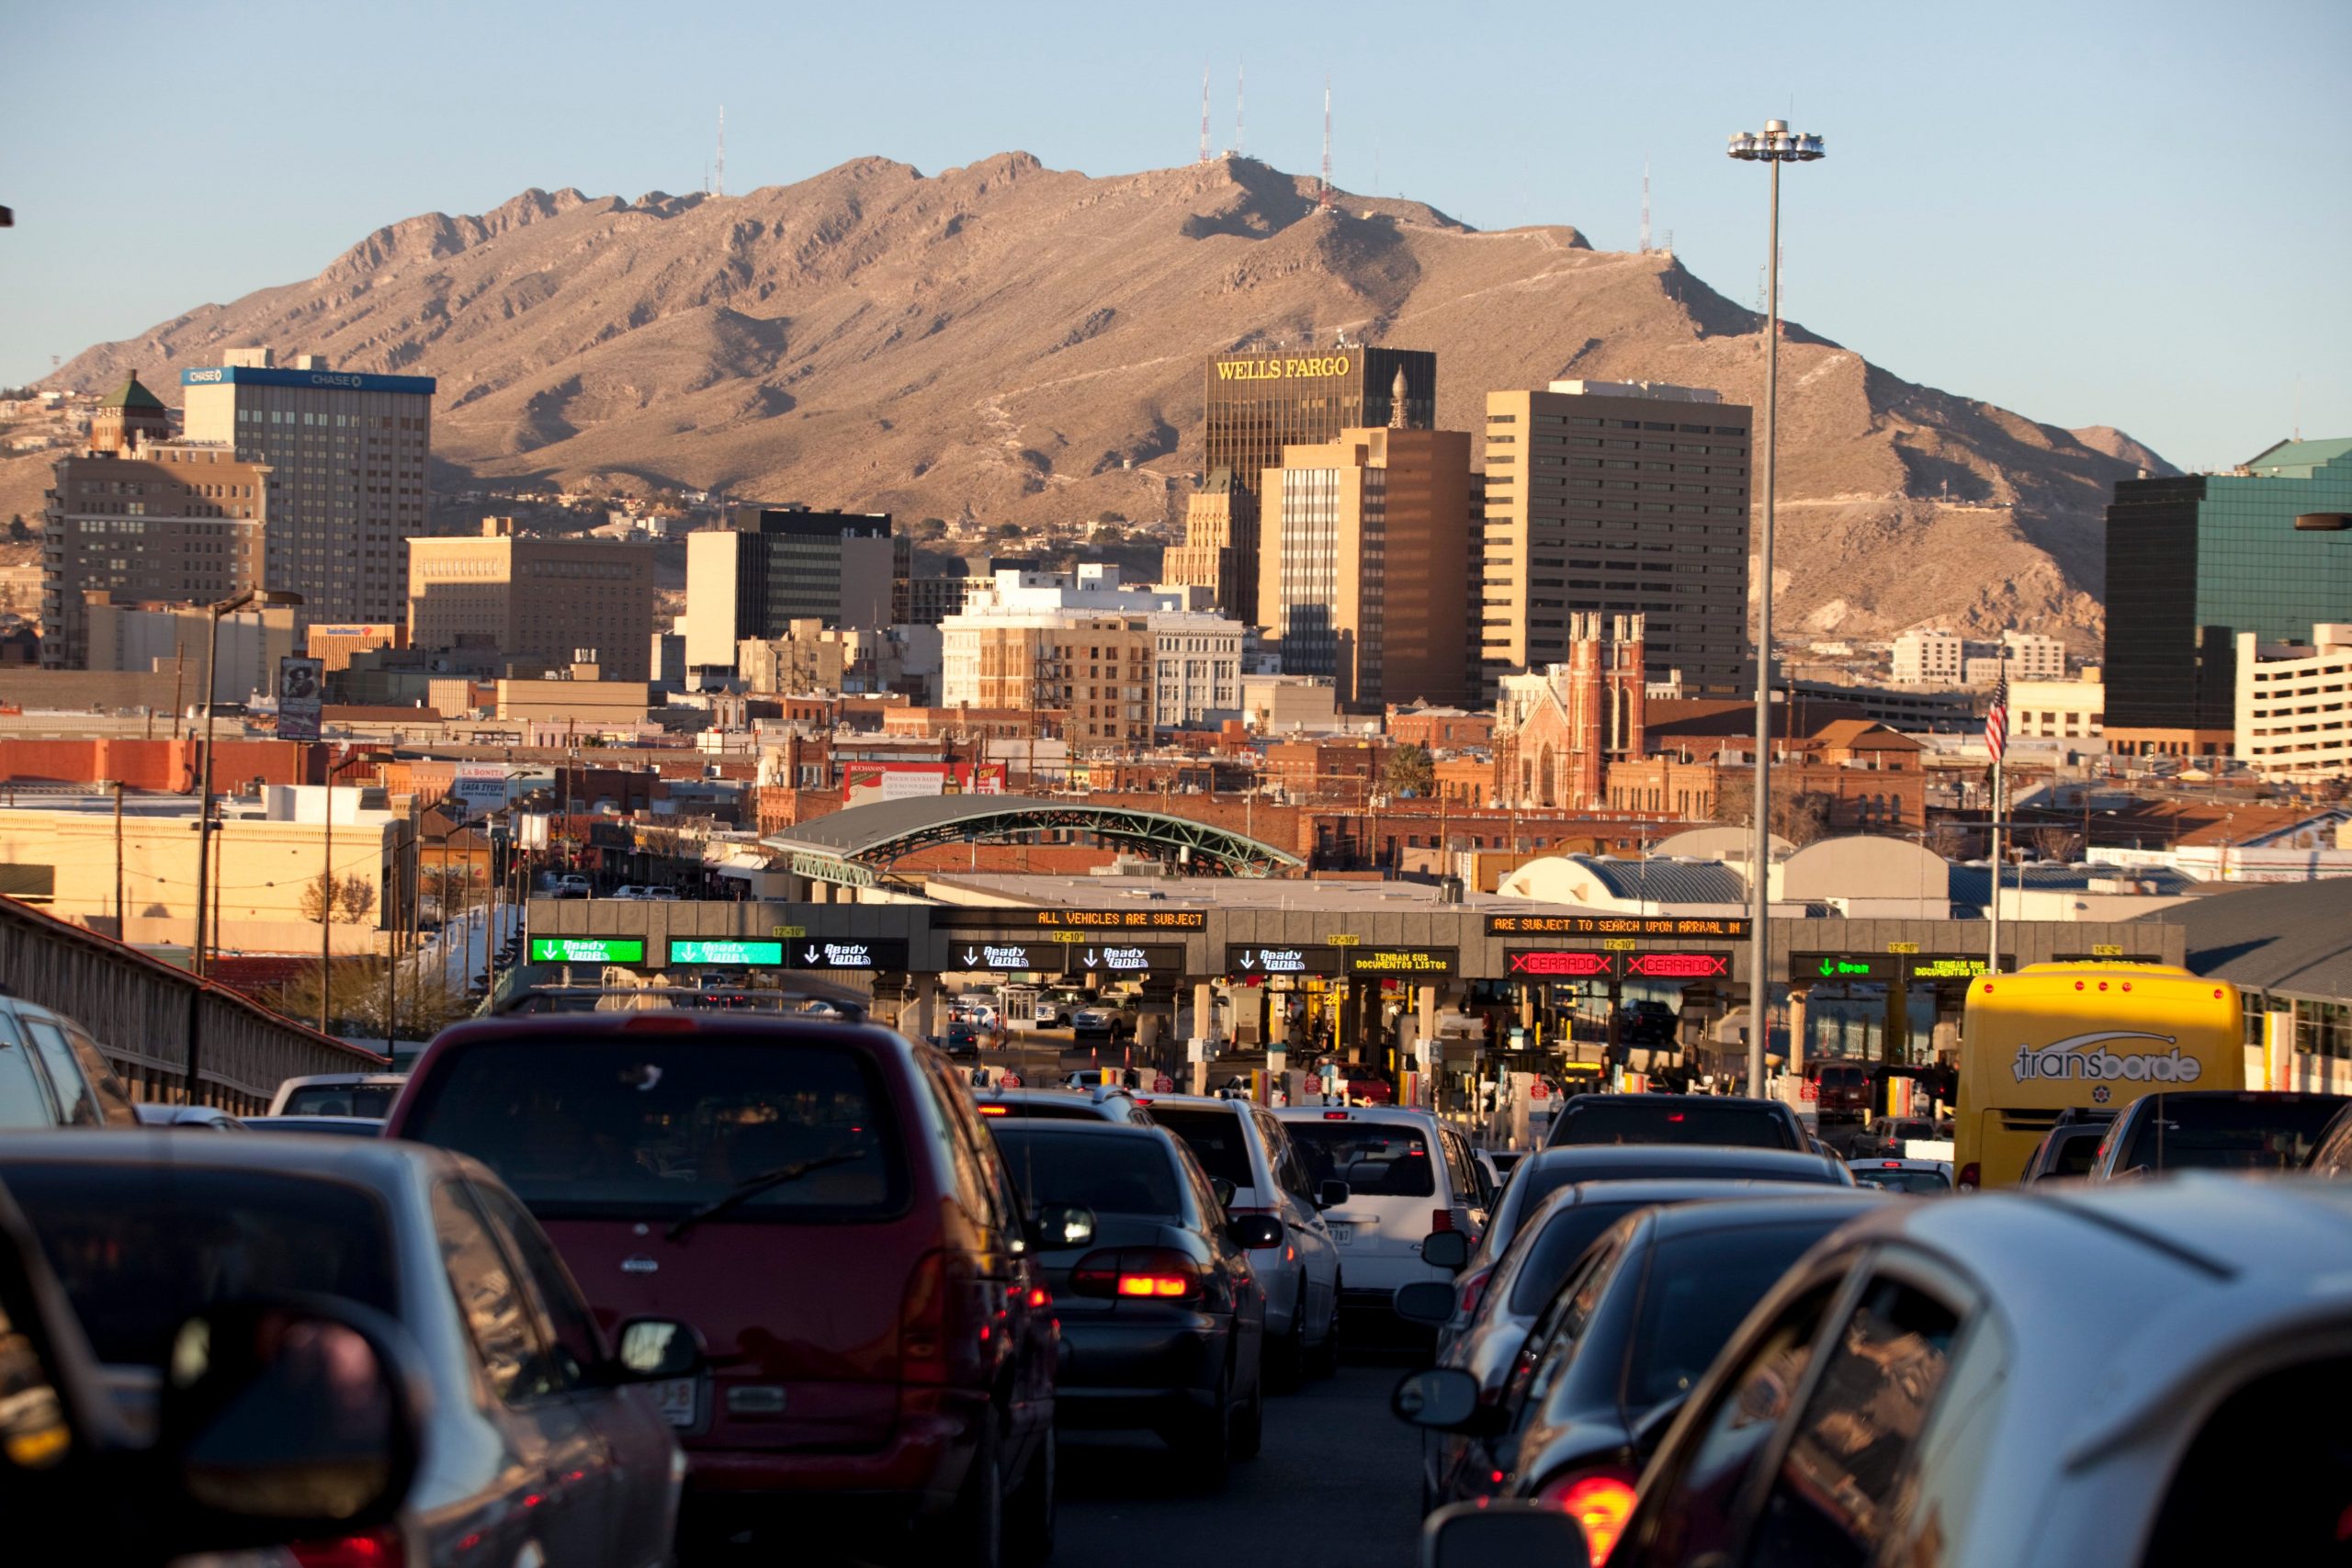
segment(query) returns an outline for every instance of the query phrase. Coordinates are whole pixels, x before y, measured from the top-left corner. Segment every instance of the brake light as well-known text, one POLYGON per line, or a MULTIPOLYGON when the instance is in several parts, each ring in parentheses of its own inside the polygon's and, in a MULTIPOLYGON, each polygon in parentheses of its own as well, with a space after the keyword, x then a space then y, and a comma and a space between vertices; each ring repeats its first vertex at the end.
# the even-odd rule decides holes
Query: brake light
POLYGON ((1894 1169, 1901 1168, 1901 1162, 1894 1160, 1886 1160, 1882 1162, 1883 1168, 1894 1169))
POLYGON ((1432 1211, 1431 1224, 1432 1231, 1443 1232, 1454 1230, 1453 1217, 1450 1208, 1440 1208, 1432 1211))
POLYGON ((1474 1317, 1494 1270, 1491 1267, 1470 1273, 1461 1280, 1458 1309, 1464 1321, 1474 1317))
POLYGON ((389 1526, 363 1534, 331 1540, 293 1543, 288 1550, 299 1568, 398 1568, 405 1560, 405 1551, 397 1530, 389 1526))
POLYGON ((982 1103, 977 1108, 982 1116, 1002 1117, 1009 1113, 1009 1108, 1003 1104, 982 1103))
POLYGON ((691 1032, 697 1026, 691 1016, 680 1013, 658 1012, 644 1012, 632 1015, 619 1026, 623 1032, 691 1032))
POLYGON ((1971 1161, 1963 1165, 1959 1172, 1956 1187, 1962 1190, 1975 1190, 1980 1182, 1981 1174, 1979 1163, 1971 1161))
POLYGON ((1328 1121, 1345 1121, 1350 1119, 1348 1113, 1342 1111, 1325 1111, 1322 1115, 1322 1119, 1328 1121))
POLYGON ((1671 1123, 1679 1123, 1685 1121, 1685 1113, 1676 1112, 1668 1114, 1667 1121, 1671 1123))
POLYGON ((1168 1247, 1101 1248, 1083 1257, 1071 1271, 1070 1289, 1075 1295, 1135 1300, 1185 1300, 1198 1293, 1202 1284, 1198 1268, 1187 1255, 1168 1247))
POLYGON ((1562 1509, 1576 1518, 1584 1531, 1590 1562, 1597 1568, 1601 1568, 1619 1539, 1636 1499, 1634 1473, 1630 1470, 1607 1468, 1562 1478, 1541 1488, 1537 1499, 1542 1504, 1562 1509))

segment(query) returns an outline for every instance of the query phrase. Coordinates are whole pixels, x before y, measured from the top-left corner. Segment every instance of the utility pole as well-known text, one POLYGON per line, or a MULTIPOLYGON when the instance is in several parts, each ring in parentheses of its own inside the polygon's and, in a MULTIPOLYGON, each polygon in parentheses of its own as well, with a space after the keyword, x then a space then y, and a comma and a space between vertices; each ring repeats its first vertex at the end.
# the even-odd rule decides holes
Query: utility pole
POLYGON ((116 939, 119 942, 128 942, 127 913, 124 890, 124 861, 123 816, 124 784, 120 779, 112 780, 114 799, 113 803, 115 862, 114 897, 116 919, 116 939))

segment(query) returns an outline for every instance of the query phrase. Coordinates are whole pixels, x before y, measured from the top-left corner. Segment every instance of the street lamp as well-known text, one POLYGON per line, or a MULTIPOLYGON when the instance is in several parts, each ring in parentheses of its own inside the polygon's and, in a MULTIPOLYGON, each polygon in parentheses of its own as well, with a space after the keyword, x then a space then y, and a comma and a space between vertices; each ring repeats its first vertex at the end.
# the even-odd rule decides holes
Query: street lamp
POLYGON ((1781 168, 1784 163, 1818 161, 1826 152, 1822 137, 1791 132, 1783 120, 1768 120, 1761 134, 1740 132, 1729 138, 1728 154, 1736 160, 1767 162, 1770 166, 1767 303, 1768 312, 1761 476, 1762 505, 1758 553, 1759 590, 1756 643, 1756 747, 1753 807, 1755 825, 1751 881, 1751 1023, 1748 1048, 1748 1094, 1763 1095, 1770 977, 1769 910, 1770 696, 1772 648, 1771 623, 1777 384, 1779 222, 1781 168))
POLYGON ((209 606, 208 652, 205 669, 205 726, 200 746, 199 768, 198 859, 196 884, 197 903, 194 941, 191 957, 193 973, 201 979, 207 972, 207 911, 210 839, 216 828, 211 819, 213 737, 216 710, 218 635, 222 617, 250 607, 299 606, 304 602, 298 593, 256 587, 209 606))

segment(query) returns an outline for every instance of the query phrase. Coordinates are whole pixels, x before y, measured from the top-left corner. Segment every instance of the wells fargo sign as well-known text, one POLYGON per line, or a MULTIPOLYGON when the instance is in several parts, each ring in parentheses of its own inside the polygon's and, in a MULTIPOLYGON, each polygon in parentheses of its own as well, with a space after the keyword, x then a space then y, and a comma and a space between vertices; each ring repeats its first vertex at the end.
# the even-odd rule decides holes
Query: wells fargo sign
POLYGON ((1219 381, 1243 381, 1261 379, 1319 378, 1343 377, 1350 373, 1352 359, 1347 355, 1299 356, 1278 356, 1244 360, 1216 361, 1214 366, 1219 381))

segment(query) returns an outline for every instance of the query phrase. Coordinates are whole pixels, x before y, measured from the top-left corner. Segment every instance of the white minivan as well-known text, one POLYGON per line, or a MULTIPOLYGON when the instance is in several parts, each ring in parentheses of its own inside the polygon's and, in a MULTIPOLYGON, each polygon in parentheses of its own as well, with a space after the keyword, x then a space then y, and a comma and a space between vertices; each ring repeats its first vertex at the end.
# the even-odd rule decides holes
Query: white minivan
POLYGON ((1154 1094, 1136 1096, 1155 1122, 1188 1145, 1213 1183, 1230 1183, 1229 1214, 1271 1214, 1284 1221, 1287 1240, 1282 1247, 1251 1250, 1250 1260, 1267 1293, 1265 1326, 1267 1364, 1284 1381, 1335 1371, 1339 1348, 1339 1302, 1353 1282, 1342 1279, 1341 1258, 1323 1215, 1350 1200, 1343 1183, 1312 1180, 1284 1129, 1267 1110, 1241 1099, 1154 1094))
POLYGON ((1468 1234, 1473 1244, 1483 1230, 1492 1192, 1464 1135, 1427 1111, 1389 1107, 1296 1107, 1273 1111, 1305 1163, 1309 1184, 1333 1179, 1347 1183, 1350 1197, 1323 1214, 1346 1275, 1342 1306, 1393 1316, 1394 1292, 1402 1285, 1427 1280, 1452 1281, 1452 1270, 1421 1262, 1421 1244, 1432 1231, 1453 1229, 1468 1234))

